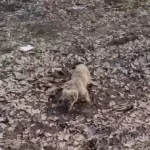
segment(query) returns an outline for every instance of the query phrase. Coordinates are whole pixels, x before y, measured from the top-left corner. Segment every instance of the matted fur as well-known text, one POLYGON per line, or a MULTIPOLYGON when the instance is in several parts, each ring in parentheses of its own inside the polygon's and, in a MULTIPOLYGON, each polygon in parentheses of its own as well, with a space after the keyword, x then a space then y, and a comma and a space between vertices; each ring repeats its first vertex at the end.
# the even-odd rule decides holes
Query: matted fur
POLYGON ((61 99, 64 100, 69 100, 69 101, 71 104, 69 110, 70 111, 77 100, 78 100, 79 96, 80 96, 85 99, 89 104, 90 102, 90 98, 89 93, 87 89, 87 85, 91 82, 91 78, 89 70, 84 64, 80 64, 76 66, 75 70, 74 70, 70 81, 67 82, 64 86, 63 91, 62 89, 62 94, 61 99))

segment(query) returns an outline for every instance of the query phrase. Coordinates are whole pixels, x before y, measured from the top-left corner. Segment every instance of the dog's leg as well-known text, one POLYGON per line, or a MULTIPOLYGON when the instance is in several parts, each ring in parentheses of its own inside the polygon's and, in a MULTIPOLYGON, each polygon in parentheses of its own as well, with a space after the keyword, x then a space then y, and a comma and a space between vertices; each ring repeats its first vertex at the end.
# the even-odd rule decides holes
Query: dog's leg
POLYGON ((70 106, 69 109, 69 113, 71 111, 76 101, 73 101, 70 106))
POLYGON ((91 102, 91 101, 88 90, 86 88, 85 97, 86 102, 90 104, 91 102))
POLYGON ((77 92, 74 96, 73 94, 73 98, 74 100, 71 104, 69 108, 69 113, 71 111, 75 103, 77 102, 78 98, 78 94, 77 92))

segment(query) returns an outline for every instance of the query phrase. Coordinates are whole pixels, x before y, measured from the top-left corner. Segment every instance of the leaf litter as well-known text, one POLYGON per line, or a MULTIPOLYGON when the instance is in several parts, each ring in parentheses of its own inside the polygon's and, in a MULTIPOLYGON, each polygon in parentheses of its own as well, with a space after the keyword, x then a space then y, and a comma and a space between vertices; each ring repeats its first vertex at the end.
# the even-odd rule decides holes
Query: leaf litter
POLYGON ((149 49, 150 45, 149 38, 149 22, 148 22, 150 1, 120 1, 112 0, 111 3, 106 1, 96 1, 82 0, 78 2, 67 0, 63 1, 55 0, 22 1, 18 2, 13 0, 10 2, 3 0, 0 5, 3 6, 0 10, 0 18, 2 23, 0 31, 1 35, 0 39, 1 43, 0 58, 0 149, 11 150, 47 150, 51 149, 60 150, 98 150, 102 149, 115 150, 142 150, 147 150, 150 146, 149 142, 150 134, 150 118, 149 120, 150 108, 149 96, 150 90, 150 70, 149 66, 150 62, 150 53, 149 49), (65 82, 69 80, 72 72, 75 66, 80 63, 85 63, 90 70, 92 75, 92 83, 88 88, 92 102, 92 106, 85 103, 77 103, 71 113, 67 113, 67 106, 58 106, 61 94, 62 88, 65 82), (27 46, 20 48, 23 50, 18 51, 18 46, 23 44, 27 46), (36 45, 36 51, 30 52, 35 48, 31 46, 36 45))

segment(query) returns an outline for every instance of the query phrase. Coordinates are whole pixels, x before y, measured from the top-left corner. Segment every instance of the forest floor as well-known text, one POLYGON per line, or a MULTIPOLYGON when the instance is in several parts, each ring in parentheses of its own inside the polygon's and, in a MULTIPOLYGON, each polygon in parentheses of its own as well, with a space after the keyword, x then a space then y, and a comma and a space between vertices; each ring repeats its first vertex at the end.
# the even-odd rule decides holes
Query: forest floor
POLYGON ((0 3, 0 101, 0 150, 150 150, 150 1, 128 0, 122 2, 118 0, 53 0, 1 0, 0 3), (91 105, 78 102, 75 106, 72 112, 68 113, 66 107, 57 105, 61 95, 61 86, 70 79, 72 70, 79 63, 85 63, 90 70, 94 84, 90 85, 88 88, 92 101, 91 105), (22 51, 20 47, 30 45, 34 48, 28 51, 22 51))

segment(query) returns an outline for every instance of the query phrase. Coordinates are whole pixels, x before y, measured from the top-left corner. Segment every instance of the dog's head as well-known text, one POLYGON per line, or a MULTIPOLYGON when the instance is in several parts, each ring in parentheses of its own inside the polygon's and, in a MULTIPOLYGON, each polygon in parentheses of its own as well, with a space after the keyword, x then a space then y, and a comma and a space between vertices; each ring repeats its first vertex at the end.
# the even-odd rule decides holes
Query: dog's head
POLYGON ((78 91, 74 89, 63 89, 62 92, 61 98, 60 98, 62 101, 63 102, 71 104, 73 101, 77 100, 78 96, 78 91))

